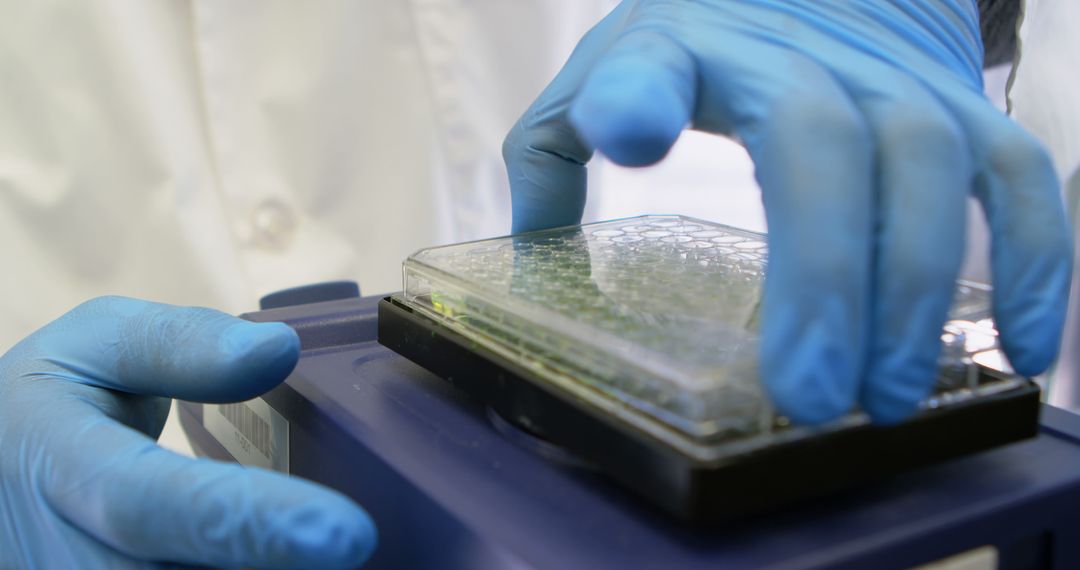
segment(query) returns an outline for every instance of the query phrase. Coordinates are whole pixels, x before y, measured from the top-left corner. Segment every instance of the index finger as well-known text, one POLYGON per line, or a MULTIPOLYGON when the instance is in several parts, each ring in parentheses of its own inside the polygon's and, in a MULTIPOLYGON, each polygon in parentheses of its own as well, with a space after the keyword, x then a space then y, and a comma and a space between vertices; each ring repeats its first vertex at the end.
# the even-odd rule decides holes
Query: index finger
POLYGON ((89 385, 127 392, 197 401, 222 402, 245 400, 267 391, 283 381, 296 365, 299 355, 299 339, 295 332, 284 323, 253 323, 211 309, 174 306, 122 297, 102 297, 84 303, 38 331, 12 349, 20 354, 9 360, 19 369, 11 371, 21 376, 51 376, 89 385))
POLYGON ((627 20, 632 2, 619 5, 582 39, 563 68, 512 128, 504 142, 502 151, 510 183, 512 203, 513 232, 518 233, 580 223, 585 206, 587 181, 585 164, 592 158, 593 150, 576 132, 569 119, 570 106, 592 67, 627 20))

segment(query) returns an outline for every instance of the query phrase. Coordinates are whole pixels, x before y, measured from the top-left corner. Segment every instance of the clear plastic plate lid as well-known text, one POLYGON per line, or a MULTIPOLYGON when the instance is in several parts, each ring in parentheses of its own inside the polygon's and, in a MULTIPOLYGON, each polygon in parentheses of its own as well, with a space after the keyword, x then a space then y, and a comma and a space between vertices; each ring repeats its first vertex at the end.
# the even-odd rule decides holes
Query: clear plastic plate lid
MULTIPOLYGON (((528 368, 539 379, 584 402, 690 452, 721 443, 775 431, 785 423, 775 416, 761 388, 757 371, 758 319, 767 252, 765 235, 678 216, 646 216, 426 249, 411 256, 404 264, 404 296, 407 304, 484 346, 528 368)), ((922 406, 936 407, 976 395, 981 390, 1000 390, 1020 380, 1001 375, 991 387, 978 374, 976 360, 993 368, 1004 369, 989 314, 987 289, 960 283, 949 323, 942 335, 944 346, 938 390, 922 406)), ((866 420, 855 412, 846 422, 866 420)))

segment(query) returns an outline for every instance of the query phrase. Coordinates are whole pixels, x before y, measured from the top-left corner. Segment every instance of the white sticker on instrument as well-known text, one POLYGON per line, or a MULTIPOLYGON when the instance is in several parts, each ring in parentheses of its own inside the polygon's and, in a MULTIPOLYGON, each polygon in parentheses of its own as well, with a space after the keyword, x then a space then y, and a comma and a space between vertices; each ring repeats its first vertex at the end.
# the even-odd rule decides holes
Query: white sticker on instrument
POLYGON ((205 404, 203 408, 203 425, 212 436, 240 463, 289 473, 289 422, 260 397, 249 401, 231 404, 205 404))

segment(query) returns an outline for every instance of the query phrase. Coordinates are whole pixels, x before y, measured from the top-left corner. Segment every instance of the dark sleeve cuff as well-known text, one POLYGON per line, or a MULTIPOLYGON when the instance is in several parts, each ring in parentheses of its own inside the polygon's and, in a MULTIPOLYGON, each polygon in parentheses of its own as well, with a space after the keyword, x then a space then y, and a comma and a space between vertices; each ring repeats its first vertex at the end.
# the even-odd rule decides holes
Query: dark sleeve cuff
POLYGON ((982 39, 984 46, 984 67, 990 67, 1012 61, 1016 47, 1017 20, 1020 10, 1022 0, 978 0, 982 39))

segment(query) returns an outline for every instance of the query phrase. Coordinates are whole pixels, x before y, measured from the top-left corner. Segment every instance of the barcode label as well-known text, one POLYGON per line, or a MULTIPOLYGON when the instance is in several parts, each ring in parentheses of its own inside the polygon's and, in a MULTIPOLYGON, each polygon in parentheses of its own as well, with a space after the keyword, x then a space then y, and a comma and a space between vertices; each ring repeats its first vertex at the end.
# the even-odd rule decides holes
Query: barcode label
POLYGON ((222 415, 266 457, 271 457, 270 440, 270 429, 269 424, 257 415, 246 405, 242 403, 221 405, 219 410, 222 415))
POLYGON ((208 432, 240 463, 288 472, 288 421, 259 397, 246 402, 220 405, 206 403, 203 410, 203 423, 208 432))

